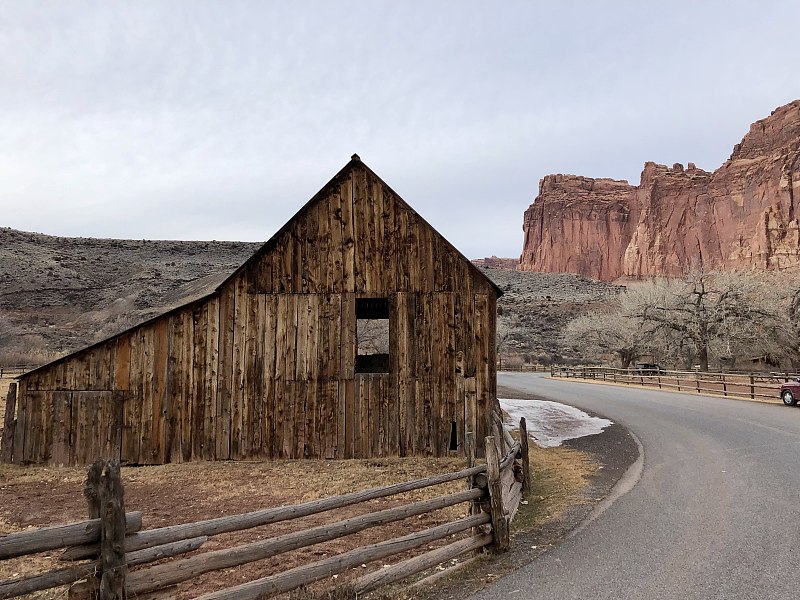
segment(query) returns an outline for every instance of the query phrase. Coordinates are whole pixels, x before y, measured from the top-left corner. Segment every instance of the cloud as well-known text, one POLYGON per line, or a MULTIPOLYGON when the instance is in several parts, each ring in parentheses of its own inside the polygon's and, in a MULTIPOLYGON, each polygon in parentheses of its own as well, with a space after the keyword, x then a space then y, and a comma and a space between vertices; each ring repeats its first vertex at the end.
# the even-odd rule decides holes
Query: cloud
POLYGON ((397 191, 468 256, 520 254, 522 214, 536 194, 539 179, 552 171, 637 180, 644 160, 693 162, 709 170, 718 167, 754 120, 798 96, 788 80, 796 47, 787 23, 800 16, 795 2, 675 2, 655 9, 648 3, 442 2, 301 2, 134 2, 92 3, 27 2, 2 4, 0 12, 0 205, 4 225, 56 234, 131 237, 267 239, 356 152, 397 191))

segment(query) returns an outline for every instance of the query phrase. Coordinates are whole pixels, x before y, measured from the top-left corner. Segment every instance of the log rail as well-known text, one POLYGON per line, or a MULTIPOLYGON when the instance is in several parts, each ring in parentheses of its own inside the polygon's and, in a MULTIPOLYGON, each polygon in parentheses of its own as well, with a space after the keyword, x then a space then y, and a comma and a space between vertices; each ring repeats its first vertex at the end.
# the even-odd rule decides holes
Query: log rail
POLYGON ((465 448, 469 465, 459 471, 292 505, 142 531, 141 513, 124 513, 119 466, 115 461, 99 461, 90 467, 85 488, 91 519, 84 522, 0 536, 0 560, 66 547, 60 560, 73 562, 71 566, 0 582, 0 600, 69 584, 71 599, 141 597, 147 594, 173 593, 176 585, 212 571, 225 569, 339 538, 370 528, 464 503, 469 506, 465 517, 427 529, 348 551, 280 573, 202 596, 203 600, 230 598, 260 598, 289 591, 369 562, 380 560, 465 532, 469 535, 363 576, 352 583, 359 594, 402 579, 462 555, 487 547, 499 552, 509 548, 509 524, 530 484, 527 460, 527 435, 523 419, 520 424, 520 441, 515 441, 498 429, 484 440, 487 464, 475 464, 474 437, 468 432, 465 448), (211 536, 308 516, 406 492, 459 480, 467 482, 464 490, 385 509, 217 551, 195 552, 211 536))

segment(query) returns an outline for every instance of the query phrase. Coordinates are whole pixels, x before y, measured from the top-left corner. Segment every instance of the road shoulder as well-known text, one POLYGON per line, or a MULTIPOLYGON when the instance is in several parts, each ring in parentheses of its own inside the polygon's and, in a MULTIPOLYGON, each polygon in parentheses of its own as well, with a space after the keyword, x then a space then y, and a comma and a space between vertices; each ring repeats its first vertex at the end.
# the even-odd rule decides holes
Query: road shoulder
MULTIPOLYGON (((511 550, 501 555, 484 554, 450 573, 450 569, 435 577, 422 581, 403 596, 420 600, 437 599, 458 600, 469 596, 503 576, 530 563, 596 517, 605 500, 614 497, 615 486, 625 477, 630 479, 629 470, 641 456, 637 440, 624 426, 614 423, 601 433, 566 441, 563 445, 582 453, 595 464, 596 468, 583 488, 560 514, 540 525, 529 529, 525 524, 531 521, 531 514, 536 511, 536 497, 531 497, 528 506, 520 506, 520 511, 512 526, 511 550)), ((527 399, 543 399, 519 390, 501 387, 497 396, 527 399)), ((634 482, 628 481, 625 485, 629 486, 634 482)))

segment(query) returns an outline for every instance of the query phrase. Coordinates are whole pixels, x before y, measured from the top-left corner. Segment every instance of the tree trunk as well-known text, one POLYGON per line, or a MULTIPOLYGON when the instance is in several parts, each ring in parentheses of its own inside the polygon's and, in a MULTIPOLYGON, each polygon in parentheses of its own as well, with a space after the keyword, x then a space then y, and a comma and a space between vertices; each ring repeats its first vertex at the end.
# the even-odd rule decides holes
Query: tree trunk
POLYGON ((700 370, 706 372, 709 370, 708 346, 702 345, 699 349, 699 356, 700 370))

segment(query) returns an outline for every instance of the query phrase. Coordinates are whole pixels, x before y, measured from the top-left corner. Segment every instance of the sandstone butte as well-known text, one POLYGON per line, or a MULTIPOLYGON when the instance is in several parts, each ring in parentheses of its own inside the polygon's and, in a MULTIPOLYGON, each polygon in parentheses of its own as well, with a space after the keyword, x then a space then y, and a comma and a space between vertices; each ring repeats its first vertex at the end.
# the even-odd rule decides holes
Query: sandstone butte
POLYGON ((800 201, 800 99, 774 110, 770 116, 754 123, 727 161, 712 174, 689 163, 687 168, 675 163, 672 168, 652 162, 645 163, 639 186, 632 186, 626 181, 558 174, 545 176, 540 182, 538 196, 524 214, 524 245, 518 269, 547 272, 571 272, 602 280, 680 275, 688 264, 716 270, 755 269, 778 270, 800 266, 800 208, 794 204, 800 201))

